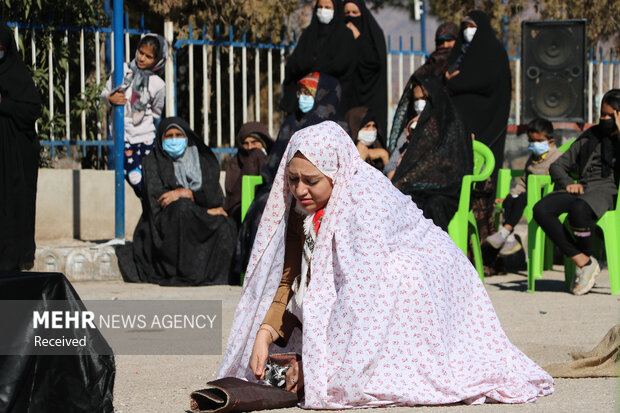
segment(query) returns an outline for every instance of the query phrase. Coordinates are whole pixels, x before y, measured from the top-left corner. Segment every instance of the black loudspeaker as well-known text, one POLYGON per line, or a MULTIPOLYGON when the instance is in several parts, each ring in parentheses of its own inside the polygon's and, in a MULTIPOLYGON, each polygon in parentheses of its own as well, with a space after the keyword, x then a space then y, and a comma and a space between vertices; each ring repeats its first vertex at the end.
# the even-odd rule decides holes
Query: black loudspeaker
POLYGON ((579 20, 541 21, 522 21, 522 30, 523 59, 522 68, 523 123, 527 123, 538 117, 553 121, 563 121, 585 123, 586 105, 585 99, 586 71, 586 19, 579 20))

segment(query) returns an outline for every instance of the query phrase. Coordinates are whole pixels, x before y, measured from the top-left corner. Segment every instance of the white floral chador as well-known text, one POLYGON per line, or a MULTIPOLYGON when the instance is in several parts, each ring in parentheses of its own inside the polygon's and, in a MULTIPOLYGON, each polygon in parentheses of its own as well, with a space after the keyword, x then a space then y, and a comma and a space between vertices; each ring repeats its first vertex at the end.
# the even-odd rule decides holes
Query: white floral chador
POLYGON ((316 409, 447 404, 456 402, 483 403, 487 398, 504 403, 530 402, 553 391, 553 380, 549 375, 508 341, 485 289, 472 265, 447 234, 427 220, 411 200, 397 189, 378 171, 362 161, 350 137, 335 123, 327 121, 298 131, 292 138, 281 162, 258 231, 246 274, 245 282, 218 377, 233 376, 255 380, 248 365, 257 331, 272 302, 282 276, 287 218, 292 198, 286 180, 286 166, 298 150, 322 172, 333 180, 333 192, 328 202, 312 256, 310 281, 303 301, 303 333, 295 329, 286 349, 272 345, 271 353, 290 350, 302 353, 306 397, 301 407, 316 409))

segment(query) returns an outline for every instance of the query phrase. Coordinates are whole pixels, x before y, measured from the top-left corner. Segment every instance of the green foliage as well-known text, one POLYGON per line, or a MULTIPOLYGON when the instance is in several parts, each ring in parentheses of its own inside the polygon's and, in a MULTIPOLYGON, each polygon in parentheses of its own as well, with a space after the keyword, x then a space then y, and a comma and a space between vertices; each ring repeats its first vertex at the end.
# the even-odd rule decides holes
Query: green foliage
MULTIPOLYGON (((604 42, 610 40, 614 42, 616 49, 620 51, 620 18, 620 1, 616 0, 505 0, 426 0, 427 10, 441 21, 459 23, 468 11, 475 9, 483 10, 489 15, 493 28, 500 38, 512 46, 521 40, 521 21, 527 19, 535 20, 539 19, 550 20, 573 19, 587 19, 587 33, 589 44, 595 47, 600 42, 604 42)), ((405 9, 413 16, 413 0, 375 0, 370 3, 374 9, 390 6, 405 9)))
POLYGON ((537 0, 536 4, 536 8, 542 19, 587 19, 587 35, 591 46, 595 47, 599 41, 613 40, 617 51, 620 51, 620 14, 620 1, 616 0, 565 0, 561 1, 553 0, 537 0))
POLYGON ((204 25, 208 28, 207 39, 213 39, 215 34, 215 26, 220 25, 223 34, 227 32, 230 25, 239 34, 243 28, 247 30, 248 39, 257 38, 263 39, 270 35, 275 43, 280 41, 280 35, 286 19, 299 5, 299 0, 216 0, 212 1, 194 0, 125 0, 125 7, 133 16, 148 10, 151 18, 155 15, 175 23, 175 29, 179 35, 187 35, 187 24, 192 23, 199 31, 204 25))
POLYGON ((90 26, 106 22, 105 21, 102 5, 103 1, 81 0, 3 0, 0 4, 0 15, 4 21, 35 22, 40 24, 47 23, 59 25, 65 23, 77 26, 90 26))
MULTIPOLYGON (((32 64, 32 39, 33 31, 29 29, 19 29, 19 47, 24 61, 30 69, 34 81, 38 88, 42 98, 42 114, 37 124, 40 139, 47 140, 53 136, 57 140, 81 140, 81 117, 83 110, 86 114, 86 140, 96 140, 98 129, 97 125, 102 116, 99 95, 104 85, 106 77, 102 74, 101 85, 96 85, 94 74, 95 57, 93 51, 93 34, 85 33, 86 78, 84 98, 80 92, 80 75, 79 32, 71 31, 67 33, 68 43, 64 42, 65 32, 50 29, 35 30, 35 65, 32 64), (66 137, 65 85, 67 68, 69 68, 70 113, 71 137, 66 137), (49 51, 50 39, 53 46, 53 61, 52 65, 54 110, 52 115, 49 104, 49 51)), ((0 14, 5 21, 50 26, 92 27, 110 25, 102 11, 102 1, 78 0, 1 0, 0 5, 0 14)), ((51 165, 49 149, 42 153, 41 165, 51 165)))

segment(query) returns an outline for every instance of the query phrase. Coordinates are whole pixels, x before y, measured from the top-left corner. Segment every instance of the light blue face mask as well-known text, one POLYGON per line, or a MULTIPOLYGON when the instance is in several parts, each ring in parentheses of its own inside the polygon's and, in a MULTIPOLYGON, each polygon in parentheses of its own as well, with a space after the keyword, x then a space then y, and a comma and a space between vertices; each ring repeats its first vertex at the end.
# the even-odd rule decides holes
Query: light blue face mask
POLYGON ((162 147, 171 157, 175 159, 181 156, 185 151, 187 144, 187 140, 184 136, 184 138, 171 138, 163 140, 162 147))
POLYGON ((300 95, 299 98, 299 108, 301 112, 306 113, 310 111, 313 108, 314 104, 314 99, 312 96, 308 95, 300 95))
POLYGON ((537 156, 540 156, 548 152, 550 148, 549 143, 548 141, 544 141, 540 142, 530 142, 528 145, 528 150, 537 156))

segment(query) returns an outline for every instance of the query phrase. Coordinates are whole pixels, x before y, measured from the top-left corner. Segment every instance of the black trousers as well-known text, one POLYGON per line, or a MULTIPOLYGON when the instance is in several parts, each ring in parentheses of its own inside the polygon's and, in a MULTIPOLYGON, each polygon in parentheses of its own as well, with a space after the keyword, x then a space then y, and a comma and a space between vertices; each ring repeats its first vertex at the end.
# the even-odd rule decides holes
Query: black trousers
POLYGON ((509 225, 515 227, 518 223, 520 219, 527 204, 527 195, 525 191, 516 197, 508 196, 504 199, 503 204, 503 225, 509 225))
POLYGON ((567 257, 572 257, 581 253, 591 256, 594 250, 594 231, 597 218, 594 212, 590 207, 579 195, 562 192, 554 192, 545 197, 534 206, 533 211, 534 218, 547 235, 561 250, 567 257), (567 218, 571 228, 570 233, 557 217, 563 213, 568 213, 567 218))

